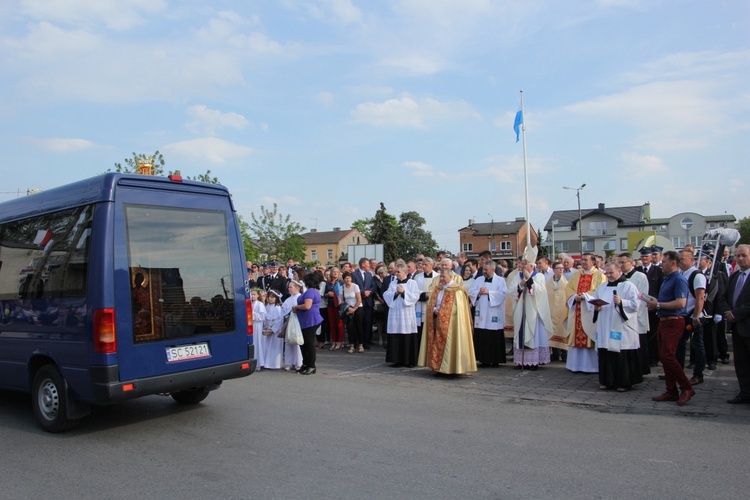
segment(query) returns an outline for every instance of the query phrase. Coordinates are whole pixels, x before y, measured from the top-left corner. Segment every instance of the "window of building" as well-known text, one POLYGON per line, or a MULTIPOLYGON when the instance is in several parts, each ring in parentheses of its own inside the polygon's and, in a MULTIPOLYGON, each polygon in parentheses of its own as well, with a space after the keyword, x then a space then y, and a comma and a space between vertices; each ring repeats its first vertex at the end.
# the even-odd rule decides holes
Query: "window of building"
POLYGON ((311 251, 311 260, 313 261, 317 261, 318 259, 317 250, 313 249, 311 251))
POLYGON ((607 221, 594 221, 589 223, 589 235, 594 237, 599 236, 605 236, 607 232, 607 221))
POLYGON ((617 249, 616 242, 616 240, 612 239, 613 240, 608 240, 604 243, 603 250, 609 250, 613 251, 617 249))
POLYGON ((593 252, 594 250, 594 241, 583 241, 583 251, 586 252, 593 252))
POLYGON ((462 251, 466 252, 470 252, 473 251, 473 243, 463 243, 462 247, 462 251))
POLYGON ((701 247, 702 241, 702 237, 700 236, 690 236, 689 238, 690 244, 691 244, 697 248, 701 247))
POLYGON ((495 241, 491 241, 489 247, 490 251, 492 252, 496 252, 497 250, 497 244, 495 241))
POLYGON ((716 223, 712 222, 708 224, 708 228, 711 229, 715 229, 716 227, 716 223))
POLYGON ((686 217, 681 220, 680 224, 683 229, 688 230, 692 228, 694 224, 694 222, 690 217, 686 217))
POLYGON ((330 260, 334 258, 333 249, 328 249, 327 252, 327 258, 330 260))
POLYGON ((679 236, 674 236, 671 238, 673 246, 677 249, 680 249, 684 247, 684 245, 685 241, 683 237, 679 236))
POLYGON ((512 245, 510 241, 505 241, 501 242, 501 250, 512 250, 512 245))
POLYGON ((620 241, 620 250, 623 251, 627 251, 629 247, 628 246, 628 242, 627 238, 621 238, 620 241))
POLYGON ((569 242, 565 241, 560 241, 562 242, 556 242, 555 244, 555 248, 558 253, 563 252, 568 252, 569 250, 569 242))

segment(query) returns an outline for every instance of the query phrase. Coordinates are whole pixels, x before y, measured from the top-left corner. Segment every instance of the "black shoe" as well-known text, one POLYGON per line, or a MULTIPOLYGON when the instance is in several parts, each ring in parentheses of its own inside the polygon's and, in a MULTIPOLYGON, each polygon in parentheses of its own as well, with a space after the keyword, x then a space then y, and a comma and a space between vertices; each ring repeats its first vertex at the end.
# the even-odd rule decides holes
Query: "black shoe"
POLYGON ((736 397, 727 401, 728 404, 750 404, 750 397, 748 397, 737 395, 736 397))
POLYGON ((714 363, 710 363, 712 364, 708 364, 707 368, 709 369, 707 370, 715 370, 717 369, 717 365, 714 363))
POLYGON ((299 369, 296 370, 297 373, 301 373, 307 370, 308 367, 306 365, 302 365, 299 369))
POLYGON ((729 354, 728 354, 721 358, 721 363, 724 364, 729 364, 730 356, 729 354))
POLYGON ((305 370, 301 372, 299 372, 303 375, 308 375, 315 374, 316 372, 316 368, 314 367, 309 367, 305 370))

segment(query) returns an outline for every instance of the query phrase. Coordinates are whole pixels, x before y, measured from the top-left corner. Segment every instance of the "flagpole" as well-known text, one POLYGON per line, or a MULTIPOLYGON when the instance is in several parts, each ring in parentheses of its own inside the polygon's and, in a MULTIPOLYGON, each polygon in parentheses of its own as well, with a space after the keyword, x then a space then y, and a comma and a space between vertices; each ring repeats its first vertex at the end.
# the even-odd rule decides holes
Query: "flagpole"
MULTIPOLYGON (((523 89, 520 90, 521 124, 521 131, 523 146, 524 181, 525 193, 526 225, 526 247, 531 249, 530 228, 530 213, 528 179, 527 163, 525 125, 525 116, 523 98, 523 89)), ((521 370, 525 370, 525 330, 527 326, 526 309, 526 301, 527 289, 524 277, 525 267, 521 276, 521 282, 523 286, 523 291, 521 299, 523 301, 522 308, 522 324, 519 338, 521 353, 521 370)))
POLYGON ((523 144, 523 155, 524 175, 525 195, 526 225, 527 247, 531 247, 530 228, 530 213, 528 180, 527 161, 527 157, 525 129, 525 116, 523 98, 523 90, 520 90, 520 101, 522 121, 521 124, 521 132, 523 144))

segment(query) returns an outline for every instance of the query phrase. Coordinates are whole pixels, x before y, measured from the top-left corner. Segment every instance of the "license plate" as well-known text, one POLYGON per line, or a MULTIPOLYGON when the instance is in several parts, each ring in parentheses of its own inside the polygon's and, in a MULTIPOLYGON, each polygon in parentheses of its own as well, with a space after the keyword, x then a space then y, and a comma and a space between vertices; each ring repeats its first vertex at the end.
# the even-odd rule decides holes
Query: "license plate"
POLYGON ((207 358, 211 356, 210 350, 208 344, 204 342, 202 343, 169 347, 165 348, 166 354, 167 362, 170 363, 188 360, 207 358))

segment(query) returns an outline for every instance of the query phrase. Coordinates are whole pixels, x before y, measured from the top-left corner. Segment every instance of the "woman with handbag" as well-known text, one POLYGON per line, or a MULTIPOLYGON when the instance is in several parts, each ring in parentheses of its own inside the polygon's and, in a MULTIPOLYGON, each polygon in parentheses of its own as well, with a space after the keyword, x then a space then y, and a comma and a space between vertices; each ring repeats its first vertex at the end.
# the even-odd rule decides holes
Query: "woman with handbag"
MULTIPOLYGON (((302 362, 302 355, 300 345, 290 345, 285 342, 284 349, 284 369, 289 372, 293 366, 297 372, 301 372, 302 362)), ((282 305, 282 313, 285 317, 291 315, 293 306, 297 305, 297 298, 301 295, 302 283, 293 280, 288 283, 288 293, 291 295, 286 299, 282 305)))
POLYGON ((326 283, 324 291, 324 297, 327 302, 326 312, 328 316, 329 324, 331 345, 330 350, 335 351, 340 350, 344 341, 344 327, 339 313, 340 299, 341 294, 340 271, 337 267, 332 267, 329 273, 329 279, 326 283))
POLYGON ((292 307, 292 313, 296 313, 302 330, 302 334, 304 342, 301 348, 303 361, 299 373, 303 375, 310 375, 316 373, 316 359, 315 336, 317 328, 323 321, 319 311, 319 307, 321 298, 318 288, 319 282, 319 276, 315 273, 304 274, 304 284, 306 288, 305 292, 297 298, 297 304, 292 307))
POLYGON ((346 304, 345 309, 345 315, 346 329, 348 337, 348 353, 353 354, 356 346, 359 353, 364 352, 363 335, 363 306, 360 289, 358 285, 352 282, 352 276, 350 271, 344 271, 343 276, 344 284, 341 290, 341 304, 346 304))

